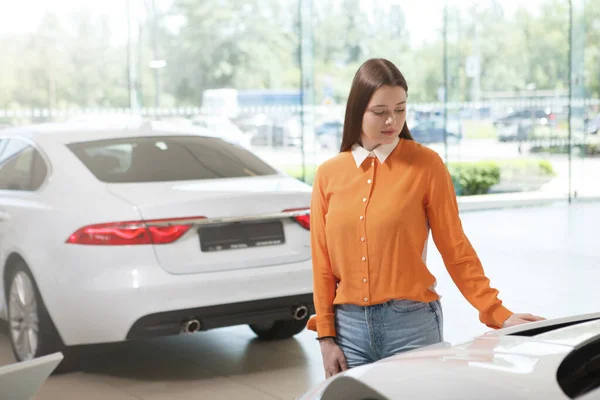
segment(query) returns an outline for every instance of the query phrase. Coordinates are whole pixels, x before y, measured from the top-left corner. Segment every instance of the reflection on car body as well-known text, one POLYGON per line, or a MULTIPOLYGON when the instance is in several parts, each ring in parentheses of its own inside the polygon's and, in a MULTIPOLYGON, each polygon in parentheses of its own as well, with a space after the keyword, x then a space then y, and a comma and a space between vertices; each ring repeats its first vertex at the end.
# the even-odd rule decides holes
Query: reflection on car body
POLYGON ((575 399, 600 400, 600 313, 583 315, 553 319, 492 331, 467 342, 453 346, 447 343, 442 343, 407 352, 367 365, 348 370, 329 379, 301 396, 300 400, 322 400, 343 399, 348 400, 443 399, 575 399))

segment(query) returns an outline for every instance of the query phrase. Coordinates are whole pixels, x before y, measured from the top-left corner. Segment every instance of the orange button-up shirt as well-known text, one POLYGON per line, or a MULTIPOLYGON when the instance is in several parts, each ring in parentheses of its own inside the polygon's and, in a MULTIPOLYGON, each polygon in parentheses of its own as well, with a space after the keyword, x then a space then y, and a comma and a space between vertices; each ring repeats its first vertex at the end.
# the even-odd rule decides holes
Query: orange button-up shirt
POLYGON ((443 161, 436 152, 411 140, 400 139, 392 144, 379 146, 371 153, 356 144, 351 151, 343 152, 319 166, 315 178, 311 203, 311 238, 314 284, 314 298, 316 313, 308 322, 308 328, 317 332, 318 336, 335 336, 334 304, 351 304, 367 306, 386 302, 393 299, 409 299, 417 301, 430 302, 440 298, 434 288, 436 280, 427 268, 425 255, 429 230, 451 277, 469 303, 479 310, 481 322, 492 328, 499 328, 512 313, 503 306, 496 289, 491 288, 478 257, 463 230, 452 180, 443 161))

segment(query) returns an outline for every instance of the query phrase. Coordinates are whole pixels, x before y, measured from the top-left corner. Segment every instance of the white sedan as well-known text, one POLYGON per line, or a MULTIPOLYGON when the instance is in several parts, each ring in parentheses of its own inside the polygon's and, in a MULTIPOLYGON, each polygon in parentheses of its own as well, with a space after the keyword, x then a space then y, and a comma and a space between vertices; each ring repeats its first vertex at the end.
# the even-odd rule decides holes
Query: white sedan
POLYGON ((394 356, 372 364, 351 369, 334 376, 303 395, 299 400, 375 400, 420 399, 440 400, 487 399, 567 399, 600 400, 600 313, 571 317, 537 322, 490 332, 463 344, 452 346, 446 343, 426 347, 394 356))
POLYGON ((127 124, 70 123, 41 125, 0 131, 0 269, 3 279, 0 316, 10 322, 9 335, 17 360, 26 360, 58 351, 66 355, 59 371, 76 366, 73 346, 193 332, 246 323, 262 339, 288 338, 302 331, 310 314, 314 313, 309 228, 310 186, 275 169, 245 149, 215 137, 179 131, 176 125, 140 121, 127 124))

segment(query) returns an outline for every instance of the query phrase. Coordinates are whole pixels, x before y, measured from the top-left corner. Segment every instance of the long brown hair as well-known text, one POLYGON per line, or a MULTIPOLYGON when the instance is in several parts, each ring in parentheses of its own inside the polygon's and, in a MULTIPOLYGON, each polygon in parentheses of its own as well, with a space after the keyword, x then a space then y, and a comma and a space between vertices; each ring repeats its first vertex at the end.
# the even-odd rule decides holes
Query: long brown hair
MULTIPOLYGON (((368 104, 376 90, 383 86, 401 86, 408 94, 408 86, 404 77, 397 67, 391 62, 385 59, 379 58, 367 60, 358 70, 354 77, 346 106, 343 134, 340 152, 348 151, 355 143, 359 143, 362 131, 362 127, 363 117, 368 104)), ((405 122, 398 137, 413 140, 409 130, 405 122)))

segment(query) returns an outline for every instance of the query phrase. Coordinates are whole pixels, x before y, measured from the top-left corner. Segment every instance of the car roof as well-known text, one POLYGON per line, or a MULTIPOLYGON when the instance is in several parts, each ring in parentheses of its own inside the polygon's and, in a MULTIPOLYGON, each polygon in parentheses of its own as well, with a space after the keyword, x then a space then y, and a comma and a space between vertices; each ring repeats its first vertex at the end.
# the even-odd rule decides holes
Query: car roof
POLYGON ((193 136, 218 137, 218 135, 202 127, 189 124, 182 124, 171 122, 151 121, 133 117, 124 117, 122 118, 101 118, 77 119, 66 122, 56 123, 48 123, 11 128, 0 130, 0 138, 15 136, 28 137, 35 141, 53 141, 65 144, 107 139, 116 139, 128 137, 171 136, 181 136, 188 135, 193 136))

